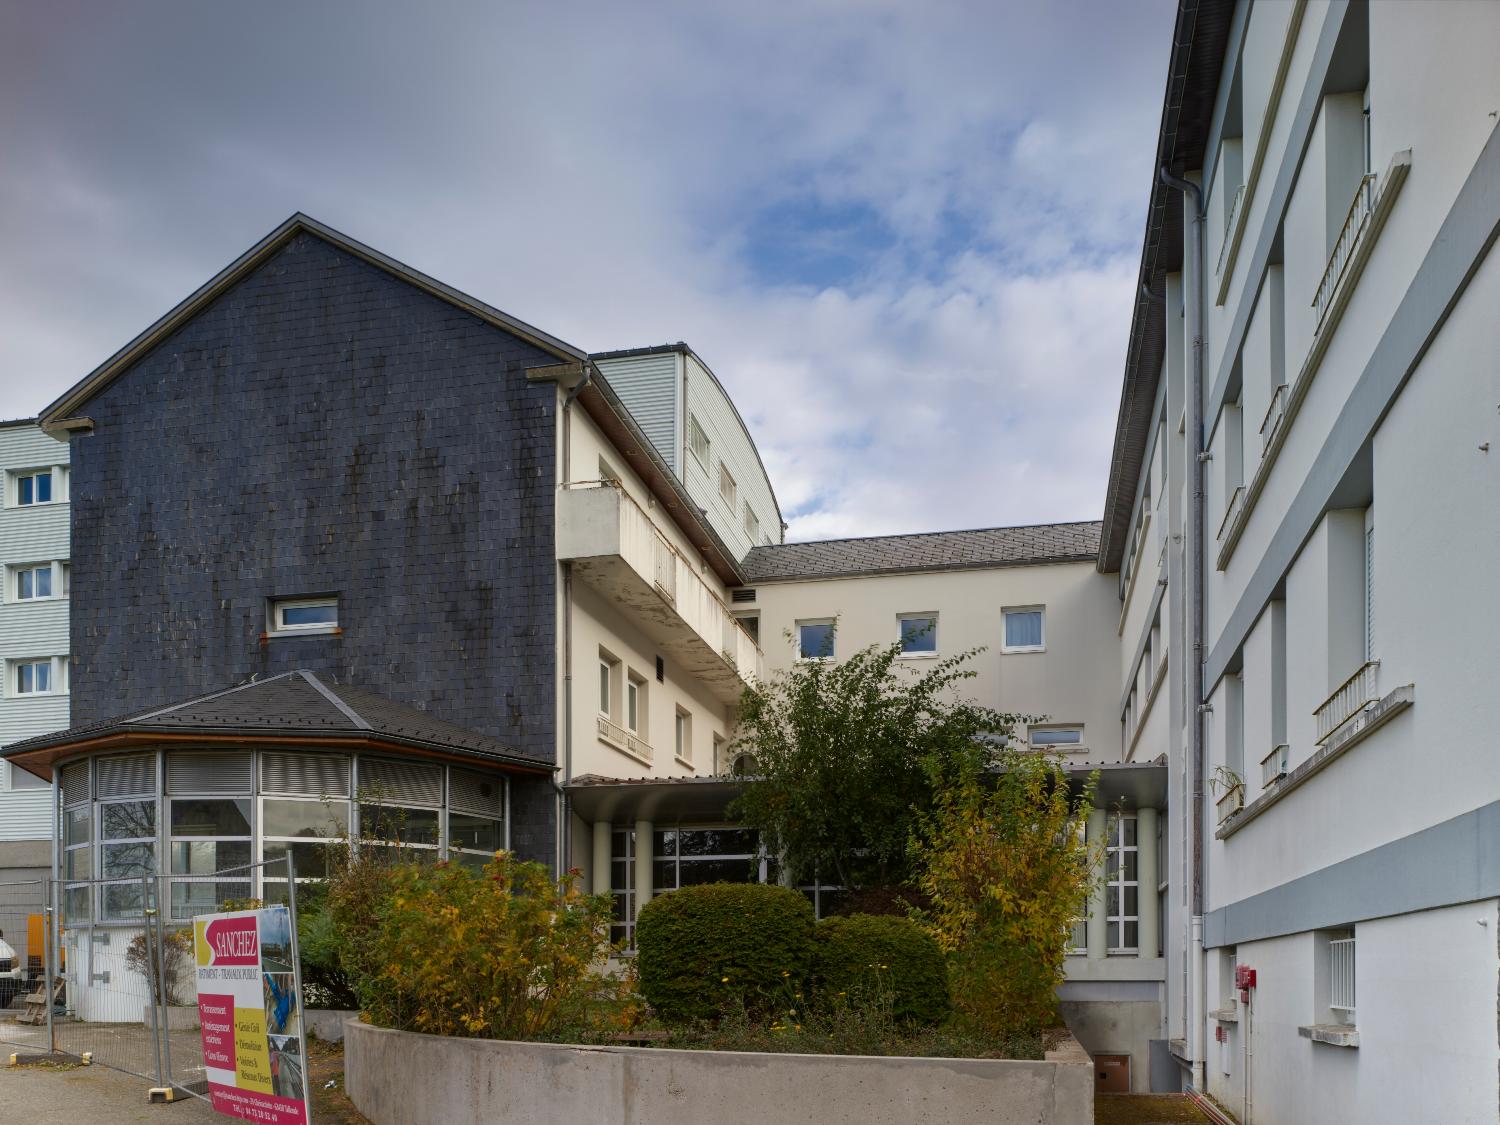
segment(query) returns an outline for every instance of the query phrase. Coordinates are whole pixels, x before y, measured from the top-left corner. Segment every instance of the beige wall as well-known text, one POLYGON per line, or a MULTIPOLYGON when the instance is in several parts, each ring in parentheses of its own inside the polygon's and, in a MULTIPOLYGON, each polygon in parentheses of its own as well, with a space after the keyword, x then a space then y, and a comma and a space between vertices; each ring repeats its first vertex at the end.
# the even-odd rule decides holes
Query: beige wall
POLYGON ((986 705, 1046 717, 1055 724, 1083 724, 1089 761, 1113 761, 1121 758, 1117 621, 1119 617, 1116 577, 1098 574, 1092 562, 1083 562, 821 580, 799 580, 757 584, 755 605, 735 605, 735 610, 758 610, 767 674, 789 667, 796 657, 792 643, 783 636, 799 619, 839 617, 836 658, 871 645, 886 645, 898 639, 898 613, 937 611, 939 656, 947 656, 977 646, 985 649, 970 665, 977 674, 961 690, 986 705), (1002 608, 1045 605, 1045 652, 1002 654, 1002 608))

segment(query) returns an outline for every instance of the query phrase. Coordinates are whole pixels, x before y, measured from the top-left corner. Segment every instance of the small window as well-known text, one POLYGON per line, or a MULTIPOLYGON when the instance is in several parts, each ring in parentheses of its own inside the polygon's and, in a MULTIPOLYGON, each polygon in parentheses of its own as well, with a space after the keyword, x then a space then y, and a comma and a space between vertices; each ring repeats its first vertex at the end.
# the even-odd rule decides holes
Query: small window
POLYGON ((611 680, 612 670, 609 662, 601 660, 599 665, 600 679, 600 694, 599 713, 608 717, 611 713, 611 680))
POLYGON ((619 721, 625 695, 621 661, 601 647, 598 654, 599 666, 599 691, 600 695, 599 708, 600 715, 615 722, 619 721))
POLYGON ((689 447, 694 456, 707 468, 710 462, 711 443, 705 431, 696 418, 689 415, 689 447))
POLYGON ((692 764, 692 719, 690 713, 678 707, 675 714, 675 757, 684 764, 692 764))
POLYGON ((760 521, 748 503, 745 503, 743 513, 743 527, 753 546, 760 533, 760 521))
POLYGON ((722 497, 732 510, 737 502, 737 485, 732 475, 721 460, 719 466, 719 491, 722 497))
POLYGON ((825 660, 834 658, 835 624, 832 619, 797 621, 798 657, 803 660, 825 660))
POLYGON ((1009 608, 1004 610, 1004 633, 1002 651, 1007 653, 1024 652, 1038 652, 1044 650, 1044 607, 1026 607, 1022 608, 1009 608))
POLYGON ((938 651, 937 629, 938 618, 936 613, 910 613, 898 615, 899 636, 902 656, 935 656, 938 651))
POLYGON ((16 476, 16 501, 19 507, 50 503, 54 500, 54 471, 49 469, 24 472, 16 476))
POLYGON ((53 598, 53 566, 48 564, 29 564, 16 569, 15 574, 15 596, 17 600, 28 600, 53 598))
POLYGON ((315 598, 279 599, 272 602, 271 631, 275 633, 303 633, 332 632, 338 629, 338 597, 320 597, 315 598))
POLYGON ((1029 732, 1029 744, 1034 749, 1067 752, 1081 748, 1083 741, 1083 728, 1078 726, 1066 727, 1032 728, 1029 732))
POLYGON ((639 735, 647 723, 646 708, 647 685, 644 679, 632 671, 629 675, 625 687, 625 712, 626 726, 631 733, 639 735))
POLYGON ((66 657, 17 660, 11 666, 10 684, 14 695, 40 695, 65 693, 68 689, 68 662, 66 657))

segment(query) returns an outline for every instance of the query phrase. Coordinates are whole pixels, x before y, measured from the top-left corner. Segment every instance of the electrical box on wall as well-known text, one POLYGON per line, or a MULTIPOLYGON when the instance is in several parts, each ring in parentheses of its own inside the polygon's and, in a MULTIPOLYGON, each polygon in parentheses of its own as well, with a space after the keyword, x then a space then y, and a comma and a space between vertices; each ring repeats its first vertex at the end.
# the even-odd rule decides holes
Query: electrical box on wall
POLYGON ((1256 971, 1249 966, 1241 964, 1235 967, 1235 987, 1241 990, 1247 990, 1256 988, 1256 971))

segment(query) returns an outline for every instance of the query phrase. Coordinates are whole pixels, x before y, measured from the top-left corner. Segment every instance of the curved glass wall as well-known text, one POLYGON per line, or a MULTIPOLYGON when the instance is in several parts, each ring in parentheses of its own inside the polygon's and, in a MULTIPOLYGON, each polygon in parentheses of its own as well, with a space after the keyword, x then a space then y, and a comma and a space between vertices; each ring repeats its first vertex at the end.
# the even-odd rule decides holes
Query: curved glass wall
POLYGON ((64 882, 64 916, 69 924, 127 922, 142 917, 142 876, 163 875, 172 919, 182 921, 242 899, 285 900, 286 879, 263 874, 253 865, 291 855, 298 884, 326 878, 340 846, 379 848, 411 858, 449 859, 479 868, 508 844, 508 788, 504 774, 412 758, 282 750, 224 751, 174 749, 96 756, 63 765, 56 775, 59 806, 58 875, 64 882), (105 880, 92 888, 81 880, 105 880))

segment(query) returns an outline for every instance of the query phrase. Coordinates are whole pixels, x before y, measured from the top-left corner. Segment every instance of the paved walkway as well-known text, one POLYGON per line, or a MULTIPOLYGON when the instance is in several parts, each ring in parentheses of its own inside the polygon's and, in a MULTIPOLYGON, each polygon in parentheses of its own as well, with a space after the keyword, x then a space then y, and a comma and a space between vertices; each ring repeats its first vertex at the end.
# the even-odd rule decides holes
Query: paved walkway
POLYGON ((0 1066, 0 1121, 75 1125, 79 1122, 114 1123, 150 1122, 154 1125, 193 1125, 227 1121, 212 1111, 208 1103, 179 1095, 180 1100, 172 1105, 147 1103, 148 1081, 98 1066, 67 1069, 0 1066))

